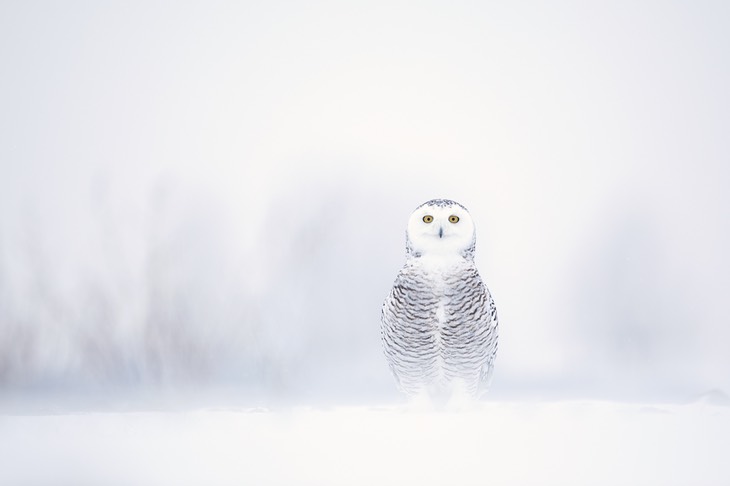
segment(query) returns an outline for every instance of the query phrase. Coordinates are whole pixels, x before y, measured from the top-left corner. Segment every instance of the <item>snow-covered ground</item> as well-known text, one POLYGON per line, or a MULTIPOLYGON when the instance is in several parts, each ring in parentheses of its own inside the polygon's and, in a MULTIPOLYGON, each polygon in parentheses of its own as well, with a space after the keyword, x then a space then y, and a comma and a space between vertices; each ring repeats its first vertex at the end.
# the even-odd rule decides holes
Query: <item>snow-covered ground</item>
POLYGON ((398 406, 288 409, 272 411, 257 409, 202 409, 172 412, 84 413, 32 415, 0 414, 0 485, 334 485, 373 484, 464 485, 548 485, 730 485, 730 407, 699 402, 685 405, 628 404, 594 401, 548 402, 492 402, 467 410, 444 412, 407 409, 398 406))

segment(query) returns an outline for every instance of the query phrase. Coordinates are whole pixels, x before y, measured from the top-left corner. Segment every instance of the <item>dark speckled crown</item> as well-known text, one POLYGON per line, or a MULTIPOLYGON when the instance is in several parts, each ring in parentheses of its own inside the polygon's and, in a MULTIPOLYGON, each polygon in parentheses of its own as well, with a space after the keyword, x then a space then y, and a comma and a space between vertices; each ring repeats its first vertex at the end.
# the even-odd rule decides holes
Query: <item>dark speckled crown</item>
POLYGON ((442 208, 452 206, 458 206, 468 212, 468 210, 466 207, 455 201, 446 199, 433 199, 422 204, 417 207, 416 210, 424 206, 436 206, 442 208))

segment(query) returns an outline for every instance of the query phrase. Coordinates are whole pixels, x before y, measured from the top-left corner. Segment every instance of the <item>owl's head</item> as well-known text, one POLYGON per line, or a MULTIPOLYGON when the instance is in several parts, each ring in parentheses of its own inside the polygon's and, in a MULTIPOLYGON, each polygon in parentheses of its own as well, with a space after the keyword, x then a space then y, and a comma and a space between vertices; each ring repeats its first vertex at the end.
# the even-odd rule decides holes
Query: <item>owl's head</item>
POLYGON ((407 255, 411 257, 434 256, 444 257, 449 256, 460 256, 467 259, 473 259, 475 243, 475 227, 472 219, 467 209, 457 202, 443 199, 434 199, 419 206, 410 216, 407 229, 407 255))

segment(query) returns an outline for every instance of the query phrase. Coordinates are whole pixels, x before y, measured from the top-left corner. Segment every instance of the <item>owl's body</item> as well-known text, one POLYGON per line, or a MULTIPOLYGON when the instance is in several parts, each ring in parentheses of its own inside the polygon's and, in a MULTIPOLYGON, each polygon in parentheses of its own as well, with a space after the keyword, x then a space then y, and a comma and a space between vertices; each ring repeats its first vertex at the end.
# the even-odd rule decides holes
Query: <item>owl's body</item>
POLYGON ((408 225, 406 262, 383 306, 381 331, 386 358, 401 390, 410 395, 448 396, 461 391, 475 398, 485 391, 490 382, 497 345, 498 323, 495 305, 474 264, 474 227, 469 214, 463 206, 448 200, 432 200, 417 208, 412 215, 408 225))

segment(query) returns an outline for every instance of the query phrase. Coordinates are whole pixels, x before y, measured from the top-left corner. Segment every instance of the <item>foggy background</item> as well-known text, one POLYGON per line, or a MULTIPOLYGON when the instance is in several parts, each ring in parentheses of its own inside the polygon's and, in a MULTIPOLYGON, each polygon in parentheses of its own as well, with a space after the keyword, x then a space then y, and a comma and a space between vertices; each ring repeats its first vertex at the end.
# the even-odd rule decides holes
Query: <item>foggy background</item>
POLYGON ((405 229, 410 211, 429 198, 452 198, 468 207, 477 225, 477 264, 497 303, 501 330, 491 397, 593 397, 617 399, 689 400, 711 390, 730 390, 730 269, 729 166, 730 6, 725 2, 392 2, 62 2, 3 2, 0 6, 0 394, 125 393, 140 390, 234 390, 245 401, 374 401, 398 397, 380 349, 379 309, 404 259, 405 229))

